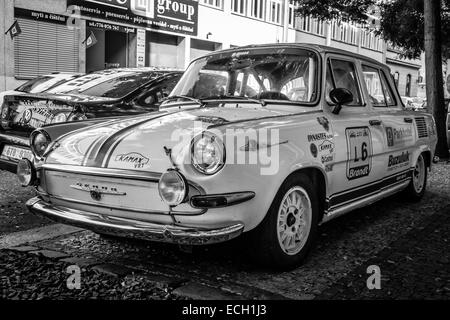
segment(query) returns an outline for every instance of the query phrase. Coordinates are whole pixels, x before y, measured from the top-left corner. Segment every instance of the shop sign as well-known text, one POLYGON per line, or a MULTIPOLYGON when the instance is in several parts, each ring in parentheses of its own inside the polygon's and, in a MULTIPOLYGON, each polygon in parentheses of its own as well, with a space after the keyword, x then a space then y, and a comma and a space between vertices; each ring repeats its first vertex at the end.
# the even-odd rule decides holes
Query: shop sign
POLYGON ((137 48, 136 52, 137 56, 136 65, 138 67, 145 67, 145 63, 146 63, 145 59, 146 47, 146 31, 143 29, 138 29, 137 32, 137 48))
POLYGON ((15 17, 17 17, 48 22, 52 23, 65 24, 67 23, 67 16, 55 14, 47 12, 44 12, 19 8, 14 8, 14 13, 15 17))
POLYGON ((108 31, 122 32, 127 33, 136 33, 136 29, 134 28, 127 27, 113 24, 96 21, 87 21, 87 27, 101 29, 108 31))
POLYGON ((67 0, 68 7, 75 5, 80 7, 80 12, 82 17, 91 17, 124 23, 142 27, 147 27, 158 30, 170 31, 176 33, 185 34, 195 36, 197 35, 198 14, 198 2, 193 0, 67 0))

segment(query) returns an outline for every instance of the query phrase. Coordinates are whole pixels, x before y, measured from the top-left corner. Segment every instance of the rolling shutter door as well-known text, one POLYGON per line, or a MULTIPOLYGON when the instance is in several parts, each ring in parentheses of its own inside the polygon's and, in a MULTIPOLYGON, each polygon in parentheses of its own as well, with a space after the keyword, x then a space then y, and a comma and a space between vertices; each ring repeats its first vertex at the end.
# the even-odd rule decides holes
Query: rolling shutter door
POLYGON ((17 19, 23 32, 14 40, 15 68, 15 76, 18 78, 32 78, 39 75, 57 72, 78 72, 79 51, 79 38, 76 30, 70 30, 65 24, 57 24, 27 19, 19 18, 17 19))

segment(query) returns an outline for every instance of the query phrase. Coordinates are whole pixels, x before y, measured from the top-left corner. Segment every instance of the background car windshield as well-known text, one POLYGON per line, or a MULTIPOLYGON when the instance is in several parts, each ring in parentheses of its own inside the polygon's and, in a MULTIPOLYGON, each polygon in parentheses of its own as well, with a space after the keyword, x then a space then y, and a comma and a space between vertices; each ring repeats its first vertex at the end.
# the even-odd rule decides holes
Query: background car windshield
POLYGON ((78 88, 64 92, 67 94, 80 94, 89 96, 111 98, 121 98, 132 92, 148 82, 157 78, 163 74, 153 72, 151 73, 136 73, 123 75, 119 75, 116 77, 107 79, 107 80, 98 83, 99 79, 92 80, 98 82, 94 85, 87 88, 85 83, 83 88, 78 88))
POLYGON ((188 69, 172 93, 173 96, 181 95, 201 99, 218 99, 234 97, 243 97, 268 100, 280 100, 301 103, 311 103, 317 98, 317 59, 315 54, 306 50, 295 49, 291 50, 282 50, 282 53, 276 53, 272 50, 264 50, 254 50, 209 56, 196 61, 188 69))

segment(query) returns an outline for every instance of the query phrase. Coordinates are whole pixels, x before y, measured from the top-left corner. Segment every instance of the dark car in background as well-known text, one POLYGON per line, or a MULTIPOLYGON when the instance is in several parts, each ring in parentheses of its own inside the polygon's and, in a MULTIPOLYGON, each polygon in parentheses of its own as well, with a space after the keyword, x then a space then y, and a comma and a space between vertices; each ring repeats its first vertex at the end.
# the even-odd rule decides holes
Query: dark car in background
POLYGON ((27 81, 15 89, 6 91, 0 93, 0 104, 2 104, 5 96, 10 95, 17 95, 29 93, 41 93, 52 89, 66 82, 74 79, 83 75, 80 73, 64 73, 56 72, 49 74, 41 75, 27 81))
MULTIPOLYGON (((1 108, 0 129, 0 169, 15 172, 18 160, 24 158, 33 159, 29 139, 31 133, 36 129, 51 124, 84 121, 91 124, 93 119, 101 118, 103 122, 111 118, 140 114, 158 110, 160 103, 167 97, 182 75, 181 71, 150 68, 125 68, 121 69, 112 69, 91 73, 67 82, 41 94, 26 94, 5 96, 4 102, 1 108)), ((39 145, 43 152, 51 139, 43 135, 39 135, 39 145)), ((87 125, 81 123, 60 132, 67 132, 87 125)))

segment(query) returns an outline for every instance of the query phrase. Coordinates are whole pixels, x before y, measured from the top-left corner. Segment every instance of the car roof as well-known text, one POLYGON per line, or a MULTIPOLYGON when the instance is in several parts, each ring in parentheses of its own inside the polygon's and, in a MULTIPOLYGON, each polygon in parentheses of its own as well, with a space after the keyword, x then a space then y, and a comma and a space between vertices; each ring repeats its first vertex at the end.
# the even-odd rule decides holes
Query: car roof
POLYGON ((296 48, 314 50, 320 53, 329 53, 340 54, 349 56, 353 57, 382 66, 386 67, 386 65, 372 58, 356 53, 349 51, 328 46, 310 43, 272 43, 268 44, 264 44, 250 45, 217 51, 211 53, 204 56, 215 55, 213 54, 222 53, 238 51, 251 49, 264 48, 269 48, 273 47, 274 49, 279 48, 296 48))
POLYGON ((106 73, 111 74, 111 72, 121 73, 146 72, 150 73, 153 72, 161 72, 165 73, 174 72, 183 72, 182 70, 170 68, 156 67, 138 67, 134 68, 114 68, 95 71, 88 74, 102 74, 106 73))

